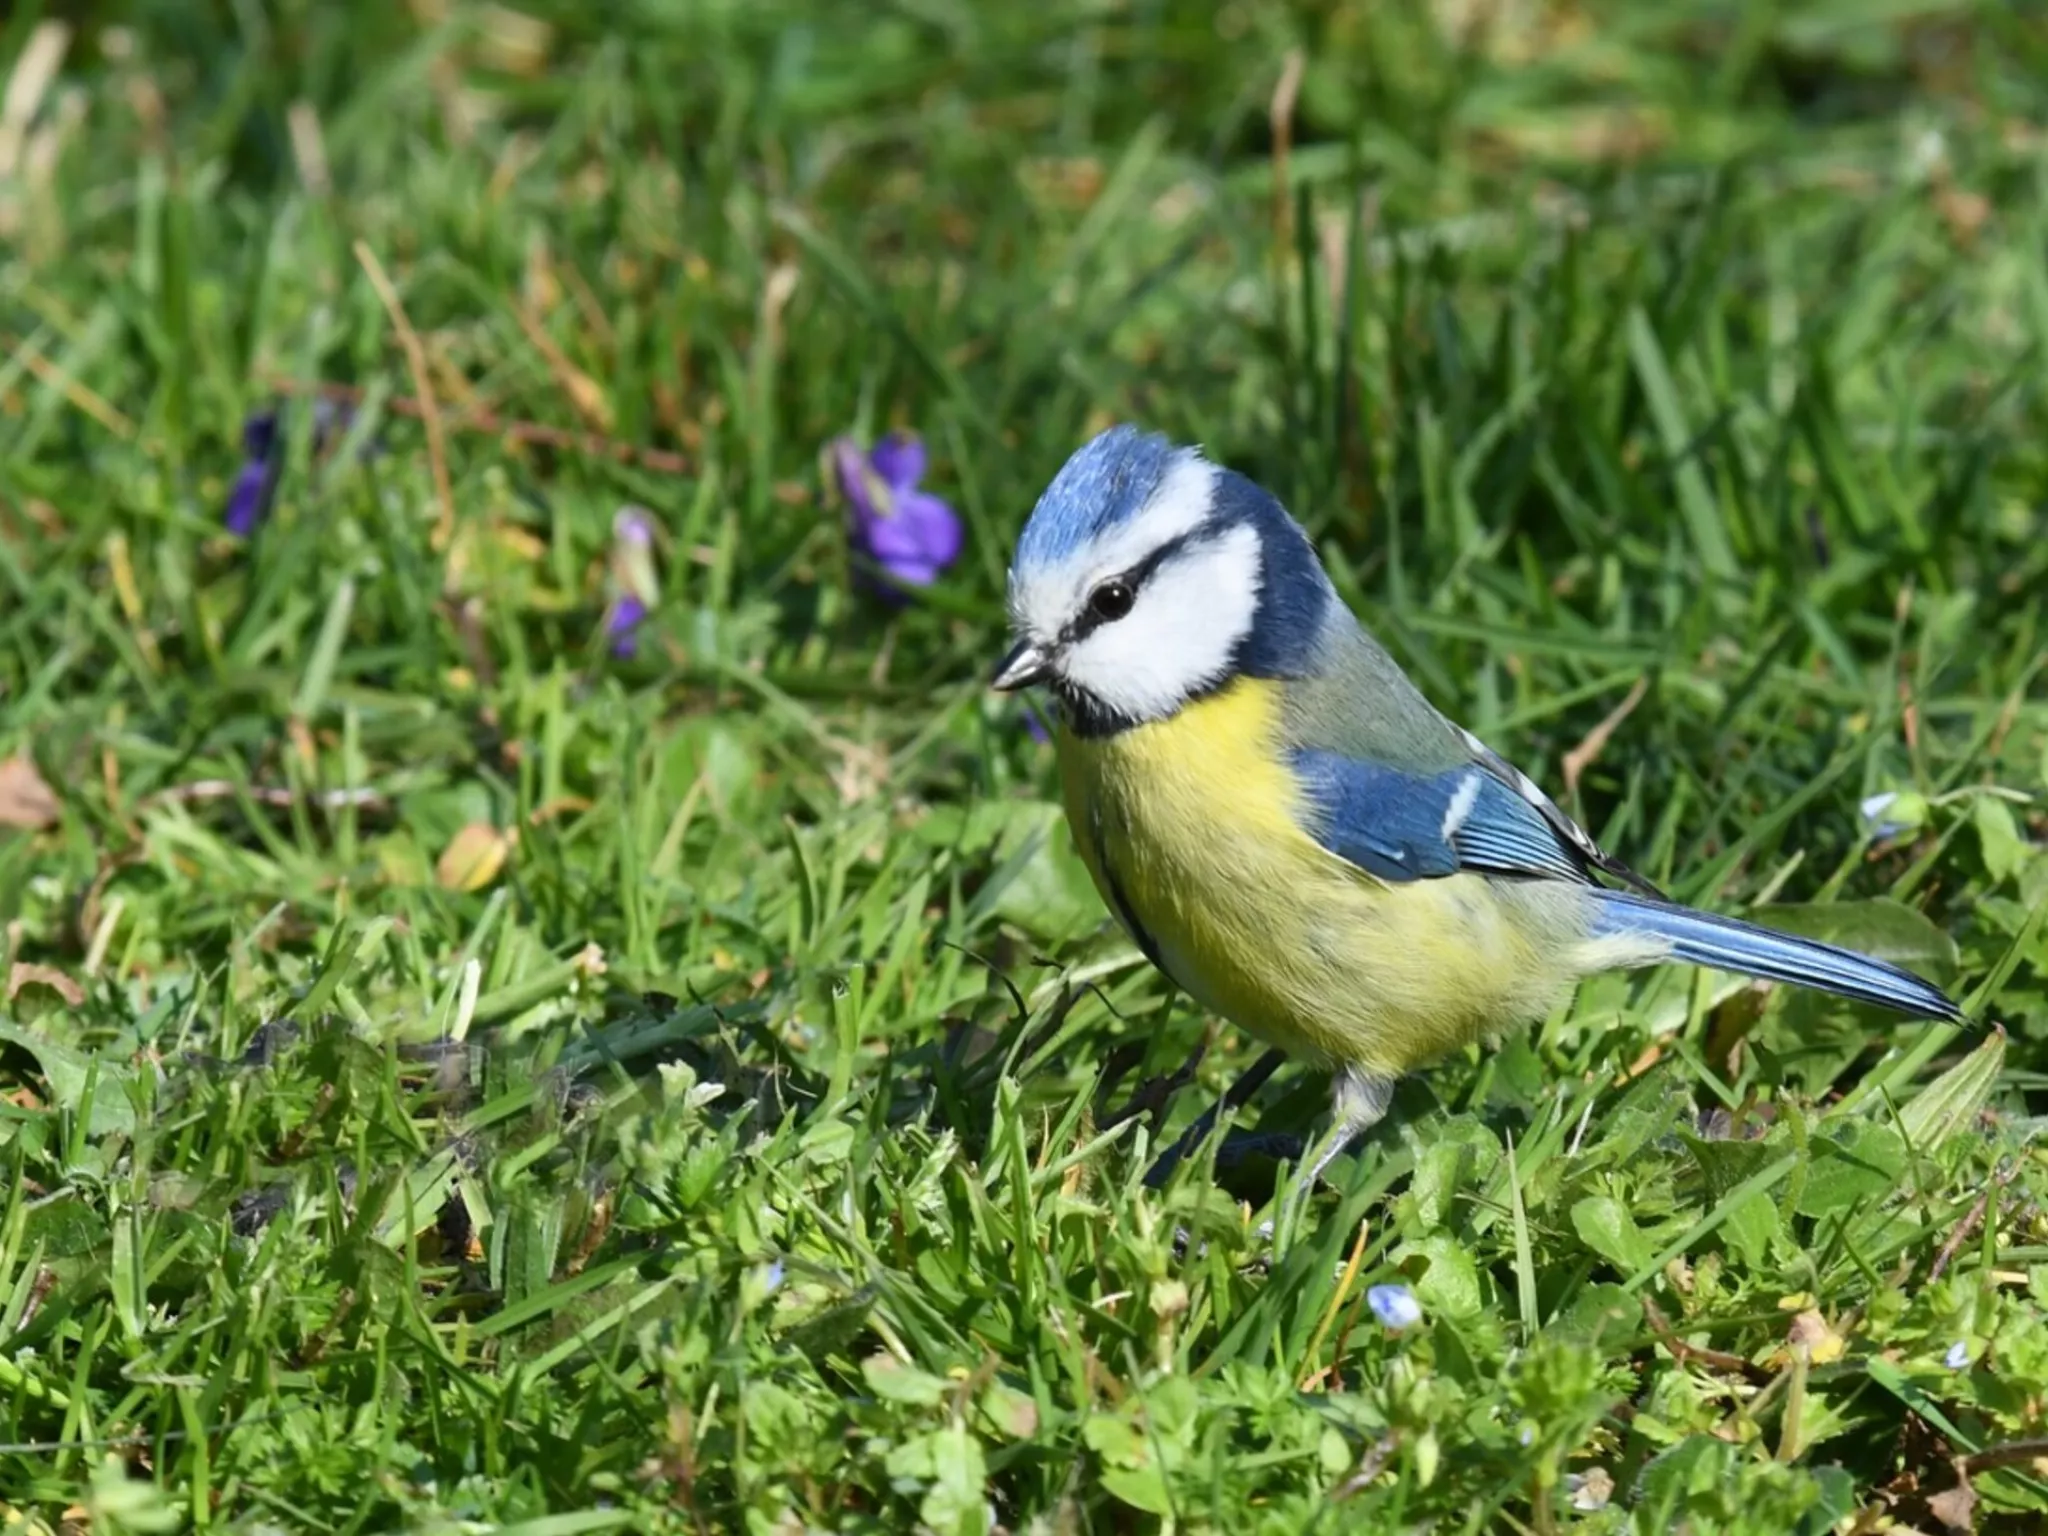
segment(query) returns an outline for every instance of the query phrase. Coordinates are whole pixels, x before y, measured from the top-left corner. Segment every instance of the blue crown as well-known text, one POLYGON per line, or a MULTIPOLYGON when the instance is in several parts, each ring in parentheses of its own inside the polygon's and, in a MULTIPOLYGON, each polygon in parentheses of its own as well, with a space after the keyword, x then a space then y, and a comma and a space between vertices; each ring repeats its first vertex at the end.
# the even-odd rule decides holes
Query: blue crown
POLYGON ((1070 457, 1038 501, 1019 538, 1012 569, 1021 572, 1058 564, 1140 512, 1157 490, 1179 450, 1167 437, 1119 424, 1099 434, 1070 457))

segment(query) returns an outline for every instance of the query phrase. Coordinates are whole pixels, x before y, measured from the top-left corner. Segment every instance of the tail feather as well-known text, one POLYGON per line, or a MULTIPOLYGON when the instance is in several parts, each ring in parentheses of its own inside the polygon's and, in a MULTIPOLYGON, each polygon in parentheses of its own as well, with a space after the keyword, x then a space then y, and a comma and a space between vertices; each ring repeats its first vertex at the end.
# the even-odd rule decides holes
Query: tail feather
POLYGON ((1897 966, 1835 945, 1769 930, 1752 924, 1619 891, 1605 890, 1598 893, 1596 931, 1600 936, 1647 935, 1667 942, 1672 960, 1813 988, 1852 1000, 1874 1004, 1918 1017, 1963 1023, 1965 1014, 1940 988, 1897 966))

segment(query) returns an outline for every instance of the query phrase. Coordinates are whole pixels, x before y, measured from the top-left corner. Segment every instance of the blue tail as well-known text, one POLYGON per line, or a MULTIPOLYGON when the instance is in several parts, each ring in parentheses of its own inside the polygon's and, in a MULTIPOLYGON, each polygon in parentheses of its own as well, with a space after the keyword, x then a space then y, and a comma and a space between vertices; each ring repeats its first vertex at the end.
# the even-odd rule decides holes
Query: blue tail
POLYGON ((1621 891, 1601 890, 1596 897, 1595 933, 1602 937, 1644 933, 1668 941, 1673 960, 1821 990, 1844 998, 1883 1006, 1916 1017, 1963 1023, 1965 1014, 1940 988, 1896 966, 1828 943, 1780 933, 1739 921, 1621 891))

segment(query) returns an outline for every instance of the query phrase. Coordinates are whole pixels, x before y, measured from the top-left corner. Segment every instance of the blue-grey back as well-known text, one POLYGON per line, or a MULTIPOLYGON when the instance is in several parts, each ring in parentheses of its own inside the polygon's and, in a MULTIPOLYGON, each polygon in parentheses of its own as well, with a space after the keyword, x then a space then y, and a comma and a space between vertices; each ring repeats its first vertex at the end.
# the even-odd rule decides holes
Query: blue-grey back
POLYGON ((1290 686, 1284 718, 1291 745, 1329 750, 1418 773, 1435 773, 1471 760, 1472 751, 1455 727, 1431 705, 1383 647, 1361 625, 1340 599, 1326 610, 1314 674, 1290 686))

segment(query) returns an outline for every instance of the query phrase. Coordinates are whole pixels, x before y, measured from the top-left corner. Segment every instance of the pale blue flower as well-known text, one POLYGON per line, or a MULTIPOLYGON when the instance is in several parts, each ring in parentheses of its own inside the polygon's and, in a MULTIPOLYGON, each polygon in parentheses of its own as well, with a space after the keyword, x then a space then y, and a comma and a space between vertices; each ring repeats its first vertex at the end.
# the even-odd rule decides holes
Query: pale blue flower
POLYGON ((1383 1325, 1392 1330, 1400 1331, 1421 1323, 1423 1314, 1420 1305, 1407 1286, 1396 1284, 1383 1284, 1370 1287, 1367 1292, 1367 1304, 1383 1325))
POLYGON ((1899 799, 1897 791, 1887 791, 1865 797, 1859 804, 1859 812, 1874 839, 1881 842, 1897 836, 1908 829, 1905 823, 1884 819, 1885 814, 1899 799))

